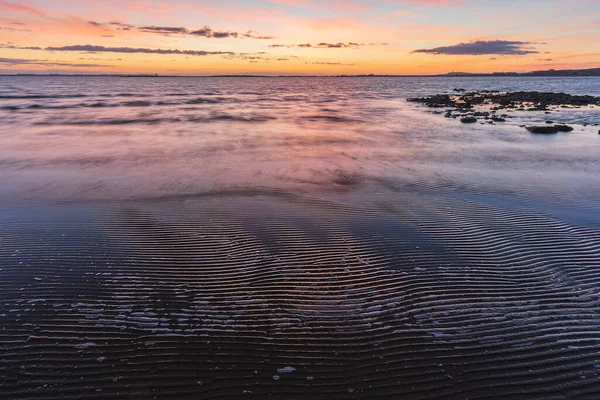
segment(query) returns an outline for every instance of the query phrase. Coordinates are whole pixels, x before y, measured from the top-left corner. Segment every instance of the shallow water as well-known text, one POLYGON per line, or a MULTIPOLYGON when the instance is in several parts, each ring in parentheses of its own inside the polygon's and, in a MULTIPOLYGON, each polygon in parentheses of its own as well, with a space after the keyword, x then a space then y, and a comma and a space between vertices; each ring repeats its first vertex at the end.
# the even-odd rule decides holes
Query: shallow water
POLYGON ((1 77, 0 82, 0 135, 2 139, 0 199, 33 199, 116 198, 197 193, 233 186, 299 187, 319 185, 330 186, 373 178, 385 178, 490 187, 501 190, 525 190, 556 194, 574 191, 577 197, 589 195, 587 187, 596 185, 600 176, 598 128, 590 125, 600 122, 600 109, 567 109, 548 115, 541 112, 515 113, 516 117, 503 125, 467 127, 406 102, 407 97, 448 92, 457 87, 469 89, 563 91, 573 94, 600 94, 600 82, 595 78, 210 78, 1 77), (546 137, 533 135, 518 126, 549 120, 577 124, 575 133, 546 137))
POLYGON ((568 93, 600 95, 598 78, 152 78, 0 77, 0 389, 9 398, 243 398, 541 398, 598 398, 600 394, 600 130, 600 108, 518 113, 505 124, 467 126, 409 102, 405 98, 465 89, 563 91, 568 93), (548 136, 531 134, 519 125, 544 123, 548 119, 573 125, 575 132, 548 136))

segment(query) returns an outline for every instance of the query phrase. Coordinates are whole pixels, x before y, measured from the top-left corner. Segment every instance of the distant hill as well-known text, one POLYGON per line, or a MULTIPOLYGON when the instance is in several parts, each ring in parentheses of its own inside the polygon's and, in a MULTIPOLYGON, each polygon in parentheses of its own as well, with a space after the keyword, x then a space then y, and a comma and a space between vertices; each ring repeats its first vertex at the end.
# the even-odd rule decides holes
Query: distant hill
MULTIPOLYGON (((525 77, 532 76, 565 77, 581 77, 589 76, 591 77, 600 76, 600 68, 594 68, 590 69, 579 69, 557 70, 553 69, 537 71, 523 72, 504 72, 484 73, 450 72, 446 74, 430 75, 389 74, 370 74, 340 75, 255 75, 248 74, 232 75, 197 75, 194 77, 223 77, 246 78, 254 78, 258 77, 262 78, 285 77, 496 77, 525 77)), ((57 73, 50 73, 46 74, 40 73, 0 73, 0 76, 73 76, 77 77, 88 76, 102 77, 100 76, 121 77, 144 77, 155 78, 178 77, 191 77, 194 75, 171 75, 149 74, 95 74, 83 73, 79 74, 57 73)))
POLYGON ((513 76, 556 76, 560 77, 581 76, 600 76, 600 68, 593 68, 591 69, 577 69, 557 70, 553 69, 527 72, 498 72, 486 74, 469 73, 461 72, 451 72, 442 76, 513 76))

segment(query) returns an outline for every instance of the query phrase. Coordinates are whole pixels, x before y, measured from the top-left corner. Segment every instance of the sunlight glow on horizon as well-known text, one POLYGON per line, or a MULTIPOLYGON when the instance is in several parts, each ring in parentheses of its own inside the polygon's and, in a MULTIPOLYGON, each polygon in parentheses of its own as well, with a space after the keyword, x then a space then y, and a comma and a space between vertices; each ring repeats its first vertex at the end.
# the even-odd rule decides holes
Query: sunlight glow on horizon
POLYGON ((482 2, 473 0, 408 0, 354 1, 280 0, 243 1, 239 0, 203 1, 181 0, 164 1, 106 0, 100 4, 91 0, 0 0, 0 73, 49 72, 81 73, 210 74, 435 74, 451 72, 483 72, 589 68, 600 67, 600 3, 592 0, 515 0, 482 2))

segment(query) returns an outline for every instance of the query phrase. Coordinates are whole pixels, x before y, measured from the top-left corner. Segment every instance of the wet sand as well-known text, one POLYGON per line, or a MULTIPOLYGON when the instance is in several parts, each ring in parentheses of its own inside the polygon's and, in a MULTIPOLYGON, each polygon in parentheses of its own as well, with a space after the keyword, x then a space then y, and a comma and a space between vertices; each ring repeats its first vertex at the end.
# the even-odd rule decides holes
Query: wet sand
POLYGON ((465 125, 406 100, 464 87, 468 90, 547 90, 600 96, 597 80, 585 79, 294 79, 208 79, 167 78, 156 80, 85 78, 86 92, 81 94, 82 78, 16 78, 0 78, 0 276, 0 399, 234 399, 241 398, 372 399, 598 399, 600 395, 600 141, 597 131, 599 108, 518 112, 504 123, 465 125), (519 126, 543 125, 548 118, 574 126, 573 132, 538 136, 519 126))
POLYGON ((600 247, 599 221, 537 211, 531 204, 513 197, 387 181, 361 183, 359 187, 339 187, 317 193, 265 189, 235 190, 165 198, 112 202, 37 204, 3 207, 0 217, 1 302, 0 375, 5 398, 239 398, 567 398, 597 398, 600 393, 599 319, 600 247), (374 193, 378 200, 366 202, 361 193, 374 193))

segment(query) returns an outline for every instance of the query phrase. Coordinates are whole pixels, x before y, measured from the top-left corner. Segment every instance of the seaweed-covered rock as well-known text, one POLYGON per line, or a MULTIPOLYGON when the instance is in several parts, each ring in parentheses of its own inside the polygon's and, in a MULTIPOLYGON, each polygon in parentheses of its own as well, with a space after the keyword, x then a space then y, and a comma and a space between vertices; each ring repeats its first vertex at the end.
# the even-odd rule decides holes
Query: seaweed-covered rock
POLYGON ((410 98, 406 101, 419 103, 424 105, 428 107, 436 108, 443 107, 456 107, 457 105, 455 101, 448 95, 443 94, 437 95, 427 97, 419 98, 410 98))
POLYGON ((574 128, 570 126, 566 125, 554 125, 554 129, 555 128, 560 132, 570 132, 574 130, 574 128))
POLYGON ((461 122, 467 124, 472 123, 476 123, 478 121, 477 118, 473 117, 465 117, 460 119, 461 122))
POLYGON ((571 95, 564 93, 538 92, 514 92, 502 93, 494 91, 465 92, 458 92, 454 95, 443 94, 419 98, 414 98, 408 99, 408 101, 417 102, 432 107, 453 106, 463 108, 470 108, 474 105, 490 104, 497 105, 499 110, 503 107, 532 111, 547 111, 549 106, 559 106, 565 108, 578 107, 592 105, 600 105, 600 97, 581 95, 571 95))
POLYGON ((560 131, 554 126, 532 126, 530 127, 526 127, 527 130, 532 133, 539 134, 552 134, 557 133, 560 131))

